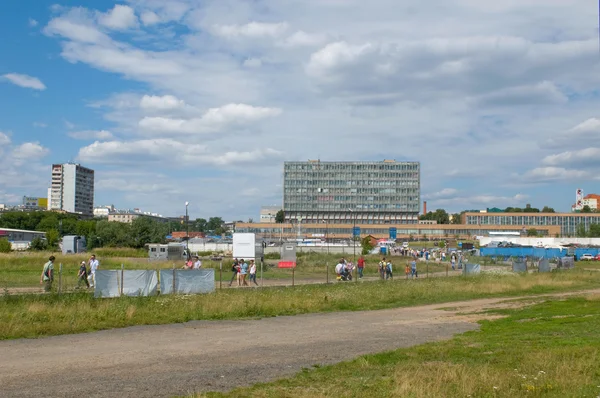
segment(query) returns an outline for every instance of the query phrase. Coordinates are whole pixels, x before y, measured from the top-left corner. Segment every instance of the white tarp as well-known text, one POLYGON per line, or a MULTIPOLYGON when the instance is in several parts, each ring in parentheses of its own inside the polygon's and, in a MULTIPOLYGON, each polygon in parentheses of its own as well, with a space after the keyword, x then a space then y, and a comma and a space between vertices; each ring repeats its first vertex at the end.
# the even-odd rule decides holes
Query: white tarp
POLYGON ((157 294, 158 280, 156 271, 152 270, 125 270, 123 273, 123 295, 128 296, 148 296, 157 294))
POLYGON ((480 264, 466 263, 464 263, 464 274, 480 274, 481 271, 480 264))
POLYGON ((173 294, 173 285, 174 285, 176 294, 188 294, 209 293, 215 291, 214 269, 203 269, 199 270, 160 270, 160 288, 161 294, 173 294), (175 275, 175 284, 173 284, 173 275, 175 275))
POLYGON ((101 297, 107 298, 108 297, 119 297, 121 284, 120 283, 120 278, 121 270, 97 270, 95 274, 95 280, 94 295, 96 298, 101 297))

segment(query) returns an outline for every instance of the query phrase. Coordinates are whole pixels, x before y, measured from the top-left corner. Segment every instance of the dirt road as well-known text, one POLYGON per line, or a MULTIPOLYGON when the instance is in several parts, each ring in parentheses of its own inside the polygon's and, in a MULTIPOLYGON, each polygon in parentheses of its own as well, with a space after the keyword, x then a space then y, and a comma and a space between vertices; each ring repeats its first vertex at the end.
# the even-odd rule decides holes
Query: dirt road
POLYGON ((60 336, 33 340, 0 341, 0 396, 5 397, 167 397, 201 391, 225 390, 288 376, 316 364, 330 364, 367 354, 449 338, 453 335, 478 328, 476 321, 486 315, 476 313, 485 308, 515 306, 500 299, 486 299, 379 311, 318 314, 239 321, 195 321, 184 324, 136 327, 84 334, 60 336))

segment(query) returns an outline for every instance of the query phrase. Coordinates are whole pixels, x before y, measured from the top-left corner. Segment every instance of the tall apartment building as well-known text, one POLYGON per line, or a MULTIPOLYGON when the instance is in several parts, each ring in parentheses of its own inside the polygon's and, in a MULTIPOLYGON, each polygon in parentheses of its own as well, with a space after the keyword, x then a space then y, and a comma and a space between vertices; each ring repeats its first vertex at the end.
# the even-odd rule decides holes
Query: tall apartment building
POLYGON ((68 163, 64 164, 56 164, 52 165, 52 178, 49 201, 49 210, 60 210, 72 213, 78 213, 89 216, 93 216, 94 188, 94 171, 74 163, 68 163))
POLYGON ((394 160, 367 162, 325 162, 318 160, 310 160, 306 162, 284 162, 284 208, 286 220, 299 220, 303 223, 323 223, 338 224, 345 223, 370 224, 417 224, 420 207, 420 162, 398 162, 394 160))

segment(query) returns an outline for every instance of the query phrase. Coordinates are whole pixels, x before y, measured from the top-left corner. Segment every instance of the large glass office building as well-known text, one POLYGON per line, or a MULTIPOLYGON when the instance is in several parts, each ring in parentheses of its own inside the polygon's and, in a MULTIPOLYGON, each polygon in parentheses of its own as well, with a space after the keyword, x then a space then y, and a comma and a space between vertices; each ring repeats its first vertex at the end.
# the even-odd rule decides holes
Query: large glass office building
POLYGON ((305 162, 284 162, 284 209, 287 221, 298 220, 303 223, 314 223, 345 224, 349 223, 366 224, 417 224, 420 207, 420 162, 398 162, 394 160, 388 160, 373 162, 325 162, 318 160, 310 160, 305 162))

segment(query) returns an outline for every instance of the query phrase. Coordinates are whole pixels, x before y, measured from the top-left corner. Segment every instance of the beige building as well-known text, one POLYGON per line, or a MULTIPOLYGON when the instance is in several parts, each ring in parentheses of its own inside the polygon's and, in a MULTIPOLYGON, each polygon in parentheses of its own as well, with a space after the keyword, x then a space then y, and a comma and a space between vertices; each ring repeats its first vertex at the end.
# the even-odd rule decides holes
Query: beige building
POLYGON ((138 213, 132 212, 117 212, 108 214, 108 222, 118 222, 131 224, 134 220, 140 217, 147 217, 152 219, 156 221, 165 222, 165 223, 169 221, 168 218, 153 214, 138 213))

